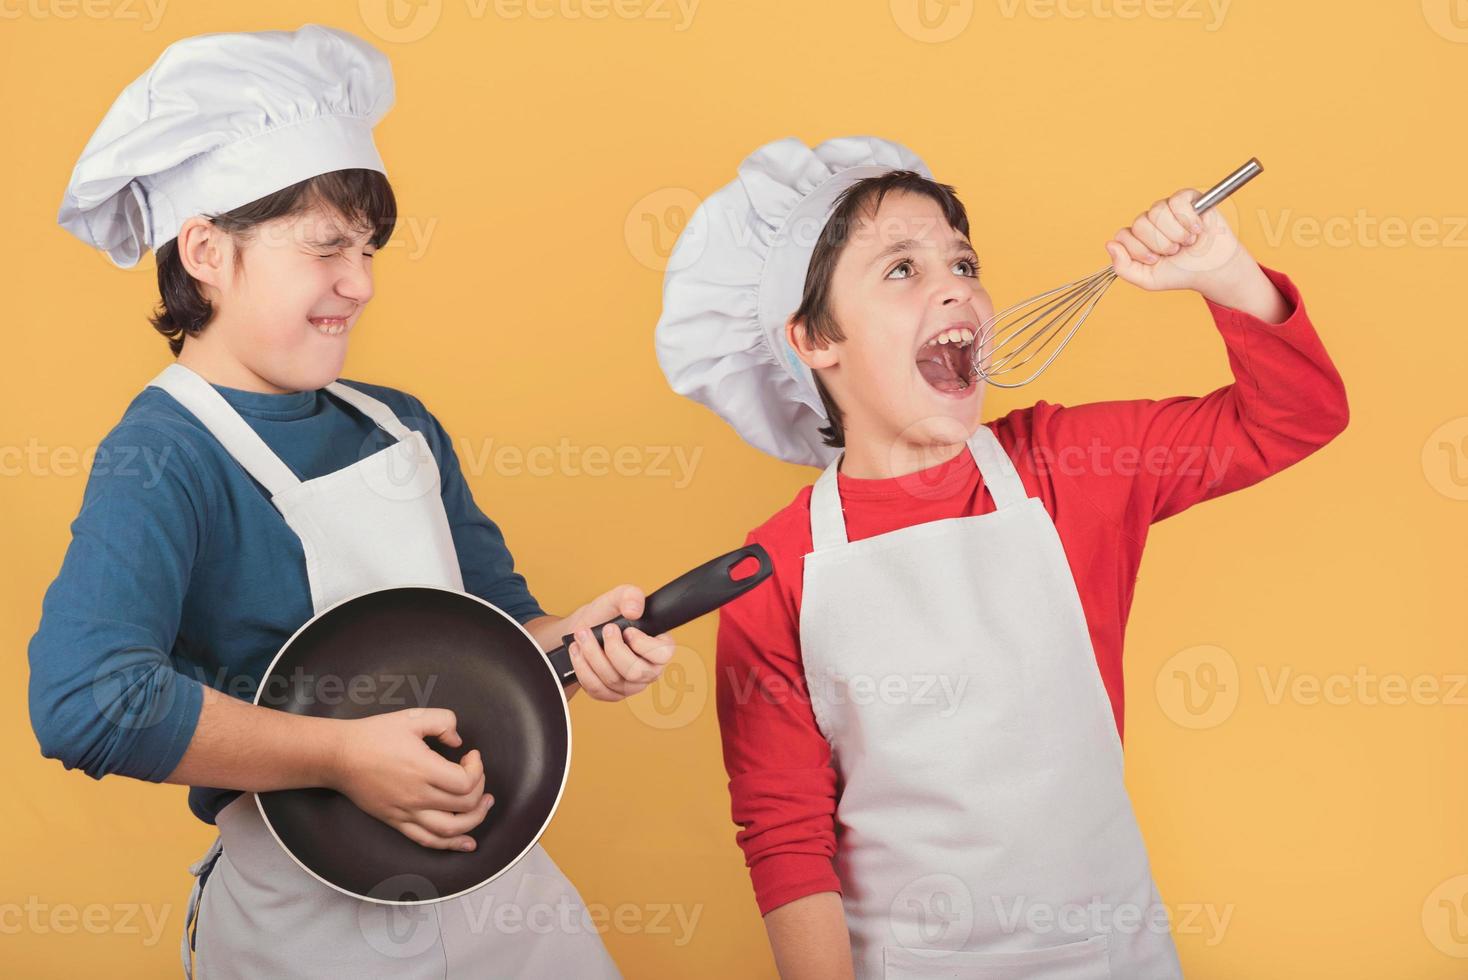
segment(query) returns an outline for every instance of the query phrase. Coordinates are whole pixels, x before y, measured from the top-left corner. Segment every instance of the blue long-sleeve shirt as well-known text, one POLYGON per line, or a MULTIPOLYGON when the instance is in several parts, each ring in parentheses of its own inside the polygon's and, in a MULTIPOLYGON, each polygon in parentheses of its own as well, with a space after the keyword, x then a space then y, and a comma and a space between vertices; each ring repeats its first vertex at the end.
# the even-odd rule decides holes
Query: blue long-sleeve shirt
MULTIPOLYGON (((31 721, 43 754, 97 778, 113 773, 161 782, 177 766, 197 726, 204 683, 248 701, 277 650, 313 613, 301 544, 258 484, 188 410, 159 388, 145 388, 99 446, 61 570, 45 594, 40 625, 29 645, 31 721)), ((544 614, 519 574, 499 529, 475 504, 446 431, 417 399, 401 391, 357 382, 344 382, 388 404, 406 426, 423 433, 439 466, 443 500, 467 591, 494 604, 522 623, 544 614)), ((353 464, 393 442, 377 425, 325 390, 267 394, 213 386, 300 479, 311 480, 353 464)), ((207 824, 237 794, 234 790, 194 787, 188 796, 191 810, 207 824)))

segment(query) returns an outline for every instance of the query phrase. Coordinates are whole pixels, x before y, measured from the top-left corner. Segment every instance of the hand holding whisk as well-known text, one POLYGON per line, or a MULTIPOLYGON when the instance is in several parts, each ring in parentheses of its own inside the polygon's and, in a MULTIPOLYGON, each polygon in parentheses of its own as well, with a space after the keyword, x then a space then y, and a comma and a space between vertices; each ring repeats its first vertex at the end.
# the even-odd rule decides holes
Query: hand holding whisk
MULTIPOLYGON (((1043 373, 1068 344, 1117 276, 1113 267, 1109 265, 1094 274, 1029 298, 990 317, 981 326, 972 348, 972 357, 978 377, 997 387, 1016 388, 1029 383, 1043 373), (1007 376, 1020 372, 1037 357, 1041 356, 1057 337, 1059 342, 1040 365, 1021 381, 1010 380, 1007 376)), ((1200 216, 1263 171, 1258 159, 1248 161, 1192 203, 1194 210, 1200 216)))

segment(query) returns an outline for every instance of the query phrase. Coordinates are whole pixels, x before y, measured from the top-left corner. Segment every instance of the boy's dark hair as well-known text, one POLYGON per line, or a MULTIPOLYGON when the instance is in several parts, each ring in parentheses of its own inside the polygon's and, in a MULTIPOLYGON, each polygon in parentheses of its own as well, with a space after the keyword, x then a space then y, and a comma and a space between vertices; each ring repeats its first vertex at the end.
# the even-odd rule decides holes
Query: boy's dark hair
MULTIPOLYGON (((967 238, 969 234, 968 216, 953 187, 930 179, 912 170, 897 170, 864 179, 847 188, 836 200, 833 211, 814 248, 804 286, 802 301, 794 316, 802 320, 809 340, 820 341, 820 346, 844 340, 845 336, 831 311, 830 285, 840 255, 865 216, 875 218, 886 195, 895 192, 918 194, 929 198, 939 205, 949 226, 967 238)), ((845 435, 842 411, 817 375, 815 383, 830 423, 819 430, 827 446, 845 447, 845 435)))
MULTIPOLYGON (((371 229, 371 245, 381 249, 392 236, 397 217, 396 198, 384 173, 367 169, 345 169, 312 177, 211 218, 211 222, 242 244, 249 242, 253 227, 278 218, 301 214, 320 204, 337 212, 358 229, 371 229)), ((175 357, 181 352, 185 335, 196 336, 211 322, 215 311, 179 258, 176 237, 157 250, 156 259, 160 306, 149 322, 166 338, 175 357)), ((233 265, 238 269, 243 256, 236 248, 233 265)))

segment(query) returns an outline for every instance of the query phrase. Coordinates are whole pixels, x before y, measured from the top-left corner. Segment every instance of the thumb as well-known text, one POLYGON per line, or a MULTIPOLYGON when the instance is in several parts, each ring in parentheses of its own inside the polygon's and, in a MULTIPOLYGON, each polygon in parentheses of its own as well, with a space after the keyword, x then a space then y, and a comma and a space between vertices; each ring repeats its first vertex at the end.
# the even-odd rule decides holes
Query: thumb
POLYGON ((1114 240, 1106 242, 1105 248, 1112 261, 1112 267, 1119 278, 1135 285, 1140 285, 1141 264, 1132 259, 1125 247, 1114 240))
POLYGON ((1205 235, 1215 234, 1222 231, 1233 231, 1221 208, 1214 207, 1198 215, 1203 226, 1205 235))
POLYGON ((644 613, 645 603, 645 596, 641 589, 632 585, 623 585, 612 591, 616 598, 617 611, 620 615, 632 620, 639 618, 644 613))
POLYGON ((421 736, 433 736, 450 747, 457 747, 462 744, 462 739, 456 728, 456 716, 452 710, 441 708, 424 709, 415 717, 413 730, 421 736))
POLYGON ((644 598, 640 589, 630 585, 620 585, 599 596, 587 605, 586 610, 587 615, 594 623, 609 621, 619 616, 635 619, 642 614, 644 606, 644 598))

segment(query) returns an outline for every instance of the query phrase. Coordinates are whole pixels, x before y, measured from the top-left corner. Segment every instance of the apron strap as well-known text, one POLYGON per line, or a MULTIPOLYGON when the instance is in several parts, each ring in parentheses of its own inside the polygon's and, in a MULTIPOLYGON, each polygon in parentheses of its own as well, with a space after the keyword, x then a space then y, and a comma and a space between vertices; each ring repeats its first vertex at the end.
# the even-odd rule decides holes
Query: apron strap
POLYGON ((301 481, 215 389, 197 373, 175 361, 149 383, 166 391, 184 407, 194 414, 236 461, 274 497, 298 485, 301 481))
POLYGON ((826 467, 814 486, 810 502, 813 550, 818 551, 845 545, 848 540, 837 480, 838 465, 844 457, 843 453, 826 467))
MULTIPOLYGON (((1017 505, 1029 498, 1013 463, 988 425, 981 424, 968 441, 968 446, 986 486, 999 509, 1017 505)), ((813 488, 810 504, 813 552, 841 546, 849 543, 838 487, 837 474, 842 455, 827 466, 813 488)))
MULTIPOLYGON (((149 383, 166 391, 196 416, 224 447, 273 497, 299 484, 300 480, 214 388, 194 371, 175 361, 149 383)), ((325 389, 356 409, 398 441, 411 439, 412 433, 385 403, 345 384, 332 381, 325 389)))
POLYGON ((997 510, 1023 503, 1029 497, 1012 461, 989 426, 981 424, 969 440, 968 444, 985 485, 994 499, 997 510))
POLYGON ((386 432, 399 441, 405 441, 411 438, 412 431, 405 426, 385 403, 359 390, 337 381, 327 384, 326 389, 352 406, 365 415, 386 432))
POLYGON ((204 885, 207 878, 222 851, 222 837, 217 837, 206 854, 188 868, 189 874, 196 879, 191 890, 180 949, 182 964, 186 980, 193 980, 193 964, 191 954, 196 947, 197 918, 204 885))

